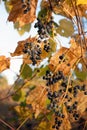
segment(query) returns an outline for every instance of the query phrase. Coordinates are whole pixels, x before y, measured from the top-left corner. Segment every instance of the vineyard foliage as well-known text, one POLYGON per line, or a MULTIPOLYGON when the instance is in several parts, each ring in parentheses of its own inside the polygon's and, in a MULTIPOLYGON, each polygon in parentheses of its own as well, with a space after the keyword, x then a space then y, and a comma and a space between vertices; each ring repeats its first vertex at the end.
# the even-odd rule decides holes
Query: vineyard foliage
POLYGON ((7 19, 9 22, 13 22, 14 29, 17 29, 18 33, 22 36, 25 32, 29 32, 33 29, 31 25, 34 25, 34 29, 37 30, 37 35, 33 37, 31 34, 28 38, 18 42, 14 52, 10 52, 10 57, 0 56, 0 73, 7 69, 10 69, 11 60, 13 57, 17 57, 22 56, 23 62, 20 68, 20 73, 14 83, 9 90, 7 94, 0 98, 1 103, 2 102, 10 98, 13 103, 13 105, 10 110, 14 113, 11 120, 7 120, 8 124, 10 121, 11 126, 2 121, 4 125, 8 128, 8 127, 13 130, 74 130, 87 130, 87 0, 27 0, 3 0, 6 9, 9 15, 7 19), (68 43, 69 47, 60 40, 59 37, 70 39, 68 43), (62 18, 59 20, 59 16, 62 18))

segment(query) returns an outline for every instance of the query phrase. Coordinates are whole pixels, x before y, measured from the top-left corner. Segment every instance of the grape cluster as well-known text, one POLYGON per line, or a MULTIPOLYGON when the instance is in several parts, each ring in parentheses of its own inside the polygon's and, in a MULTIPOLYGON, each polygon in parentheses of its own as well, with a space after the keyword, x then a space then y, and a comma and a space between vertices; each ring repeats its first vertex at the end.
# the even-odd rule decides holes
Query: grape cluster
POLYGON ((37 42, 39 43, 43 42, 44 44, 44 48, 43 49, 47 52, 49 52, 51 49, 50 43, 48 42, 47 42, 49 38, 49 34, 53 33, 52 32, 53 25, 54 23, 52 17, 49 21, 49 22, 45 20, 43 20, 43 16, 42 15, 42 19, 37 18, 37 21, 34 26, 35 28, 39 28, 38 29, 37 31, 39 36, 37 42))
POLYGON ((41 59, 41 57, 40 56, 42 52, 40 47, 39 44, 35 45, 37 44, 33 45, 35 44, 31 42, 28 42, 24 44, 23 52, 26 54, 28 54, 30 59, 31 60, 33 65, 37 64, 37 61, 41 59))
POLYGON ((83 92, 86 96, 87 95, 86 86, 85 84, 81 85, 77 85, 73 86, 73 82, 71 79, 71 84, 72 85, 68 86, 68 77, 64 76, 63 72, 61 71, 56 72, 55 74, 49 70, 47 70, 45 76, 43 76, 43 79, 46 80, 47 92, 47 97, 50 101, 50 104, 48 104, 47 109, 53 111, 55 116, 55 121, 53 126, 51 127, 54 128, 57 130, 59 129, 63 122, 63 120, 65 117, 65 116, 62 105, 65 106, 68 113, 69 114, 73 117, 74 120, 78 120, 80 117, 79 111, 77 110, 78 104, 78 100, 77 102, 76 98, 79 92, 83 92), (54 87, 53 83, 54 84, 58 82, 60 82, 60 86, 59 86, 58 90, 56 90, 52 87, 54 87), (60 100, 63 100, 62 104, 61 104, 60 100))
POLYGON ((39 29, 37 30, 39 31, 37 31, 39 35, 39 41, 43 39, 48 38, 48 35, 51 31, 53 27, 53 21, 51 20, 48 22, 42 22, 38 17, 37 19, 37 23, 35 23, 34 27, 39 29))
POLYGON ((30 7, 30 0, 21 0, 22 4, 22 5, 23 10, 24 8, 23 13, 26 14, 30 11, 31 8, 30 7))
POLYGON ((44 50, 47 52, 49 52, 51 48, 50 45, 50 43, 45 43, 44 46, 44 50))
POLYGON ((73 94, 73 97, 77 97, 77 96, 80 90, 82 92, 83 90, 85 96, 87 92, 86 89, 86 85, 84 84, 81 86, 77 85, 72 88, 72 87, 68 89, 68 92, 73 94))
POLYGON ((47 81, 47 85, 46 83, 47 86, 52 85, 62 79, 64 79, 64 76, 62 72, 63 71, 59 71, 55 74, 54 75, 51 71, 47 70, 49 71, 46 71, 46 76, 43 76, 43 79, 47 81))

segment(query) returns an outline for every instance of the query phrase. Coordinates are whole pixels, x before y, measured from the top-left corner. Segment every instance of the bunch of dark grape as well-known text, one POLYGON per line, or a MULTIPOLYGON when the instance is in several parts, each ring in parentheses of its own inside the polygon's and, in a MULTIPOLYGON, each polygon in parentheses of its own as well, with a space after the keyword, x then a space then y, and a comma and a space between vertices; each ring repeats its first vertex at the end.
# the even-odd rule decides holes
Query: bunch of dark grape
POLYGON ((47 69, 45 77, 44 75, 43 78, 45 81, 46 79, 47 93, 47 97, 50 101, 50 103, 47 107, 49 111, 50 110, 54 112, 55 117, 55 121, 53 126, 52 127, 56 129, 57 130, 58 130, 61 125, 62 125, 63 121, 63 120, 65 117, 64 110, 63 112, 63 107, 64 105, 67 111, 69 115, 70 113, 70 117, 71 115, 75 121, 76 119, 76 121, 80 119, 80 115, 78 109, 77 111, 78 104, 78 100, 77 102, 76 98, 79 93, 79 92, 83 92, 86 96, 87 94, 86 86, 84 83, 81 87, 81 85, 77 85, 73 86, 72 84, 73 80, 68 88, 68 77, 64 76, 63 72, 62 71, 58 71, 58 72, 54 74, 49 69, 48 71, 47 69), (59 86, 58 90, 54 90, 54 88, 53 88, 55 83, 58 83, 56 82, 60 82, 60 86, 59 86))
POLYGON ((59 71, 55 74, 54 75, 51 71, 47 70, 49 71, 46 71, 46 76, 43 76, 43 79, 47 81, 47 84, 46 85, 48 86, 53 84, 57 82, 62 79, 64 79, 64 75, 63 75, 62 71, 59 71))
POLYGON ((49 21, 43 20, 43 16, 42 19, 37 18, 37 21, 34 26, 36 28, 38 28, 38 32, 37 30, 39 36, 37 42, 39 43, 43 42, 44 44, 44 50, 47 52, 49 52, 51 49, 50 43, 48 41, 49 37, 52 32, 53 27, 54 23, 52 17, 49 21))
POLYGON ((28 54, 30 59, 31 60, 33 65, 37 64, 37 61, 41 60, 41 57, 40 56, 42 52, 40 47, 37 43, 37 45, 35 44, 34 46, 34 43, 30 42, 28 42, 24 44, 23 52, 26 54, 28 54))
POLYGON ((51 31, 53 27, 53 21, 51 20, 48 22, 41 21, 38 17, 37 19, 37 23, 35 23, 34 27, 39 29, 37 30, 39 31, 37 31, 39 36, 39 40, 40 42, 43 38, 44 39, 48 38, 48 35, 51 31))
POLYGON ((24 9, 23 12, 25 14, 27 14, 30 10, 31 9, 30 6, 31 1, 29 0, 21 0, 22 4, 22 8, 24 9))
POLYGON ((45 43, 46 39, 44 42, 44 50, 47 52, 49 52, 51 48, 50 45, 50 43, 48 42, 45 43))

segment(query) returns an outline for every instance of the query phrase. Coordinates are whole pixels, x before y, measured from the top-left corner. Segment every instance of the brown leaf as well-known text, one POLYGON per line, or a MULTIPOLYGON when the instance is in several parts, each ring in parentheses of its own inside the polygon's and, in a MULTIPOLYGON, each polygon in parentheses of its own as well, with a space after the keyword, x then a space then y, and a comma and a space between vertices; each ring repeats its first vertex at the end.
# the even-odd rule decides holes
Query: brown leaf
MULTIPOLYGON (((53 12, 56 12, 54 13, 62 15, 71 19, 73 18, 74 15, 75 17, 75 13, 70 0, 66 0, 58 1, 51 0, 51 4, 53 12)), ((79 15, 82 17, 86 17, 87 19, 87 13, 86 12, 87 8, 87 4, 85 5, 79 5, 78 7, 79 15)), ((50 1, 42 0, 42 7, 45 8, 43 7, 48 7, 48 9, 50 5, 49 2, 50 1)), ((73 4, 75 1, 77 0, 73 0, 73 4)))
POLYGON ((69 73, 71 69, 76 62, 77 60, 81 55, 81 48, 79 44, 77 43, 72 39, 71 42, 71 47, 69 49, 67 48, 62 47, 50 60, 50 62, 49 66, 52 71, 56 70, 54 71, 56 71, 60 70, 61 72, 62 70, 65 75, 69 73), (61 56, 64 55, 64 57, 61 61, 59 57, 61 56), (69 64, 71 65, 68 65, 69 64))
MULTIPOLYGON (((30 59, 28 54, 24 54, 23 52, 24 46, 25 44, 30 42, 34 44, 32 45, 37 45, 38 44, 37 39, 36 37, 30 37, 25 40, 21 41, 20 42, 19 40, 18 45, 13 53, 10 53, 12 57, 14 56, 18 56, 23 55, 23 62, 27 64, 31 64, 32 62, 30 59)), ((44 50, 44 42, 40 43, 42 44, 39 44, 41 48, 42 52, 41 56, 41 60, 38 60, 37 63, 37 64, 41 63, 39 62, 45 58, 50 55, 50 54, 45 51, 44 50)))
POLYGON ((63 112, 65 116, 65 119, 64 117, 62 125, 60 129, 61 130, 71 130, 71 126, 70 119, 69 120, 70 116, 68 114, 65 106, 63 106, 63 112), (65 124, 66 124, 66 125, 65 126, 65 124))
POLYGON ((10 56, 19 56, 23 54, 23 52, 24 44, 28 42, 36 42, 36 38, 34 37, 32 38, 30 37, 25 40, 21 41, 20 42, 19 40, 18 45, 13 53, 9 53, 12 55, 10 56))
POLYGON ((31 91, 31 92, 27 98, 26 102, 28 103, 26 104, 32 104, 33 109, 35 113, 35 117, 37 117, 38 116, 40 112, 46 112, 42 110, 45 109, 46 105, 46 97, 47 99, 46 95, 46 91, 45 82, 44 84, 43 80, 39 79, 35 79, 31 81, 33 82, 29 83, 36 86, 36 88, 35 89, 31 91))
MULTIPOLYGON (((68 10, 66 12, 66 16, 72 15, 70 16, 75 16, 75 13, 71 3, 71 1, 67 0, 65 2, 64 0, 63 7, 66 9, 63 11, 68 10), (67 1, 68 1, 68 2, 67 3, 67 1), (70 12, 70 13, 69 14, 69 12, 70 12)), ((87 19, 86 9, 87 11, 87 4, 85 5, 79 5, 78 7, 79 15, 82 17, 86 17, 87 19)), ((74 4, 74 1, 73 2, 74 4)))
POLYGON ((31 8, 30 11, 25 14, 23 13, 24 9, 22 8, 22 4, 21 0, 11 0, 11 4, 13 7, 9 15, 8 19, 9 21, 13 21, 15 24, 15 22, 19 22, 19 26, 21 27, 25 25, 26 24, 32 23, 35 19, 36 17, 36 13, 35 15, 36 12, 37 0, 31 0, 30 7, 31 8))
POLYGON ((10 59, 5 57, 6 56, 0 56, 0 72, 4 71, 4 70, 9 68, 10 66, 10 59))
POLYGON ((13 53, 11 53, 9 54, 13 57, 14 56, 19 56, 23 54, 24 42, 25 41, 20 41, 19 40, 18 45, 13 53))

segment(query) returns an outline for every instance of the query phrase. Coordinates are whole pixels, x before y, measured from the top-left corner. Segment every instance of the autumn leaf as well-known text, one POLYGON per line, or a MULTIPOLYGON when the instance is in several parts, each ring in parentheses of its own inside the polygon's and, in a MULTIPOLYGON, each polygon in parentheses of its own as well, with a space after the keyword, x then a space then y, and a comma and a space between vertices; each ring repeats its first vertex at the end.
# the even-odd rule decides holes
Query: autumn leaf
POLYGON ((10 59, 5 57, 6 56, 0 56, 0 72, 1 72, 9 68, 10 66, 10 59))
POLYGON ((64 117, 63 123, 60 129, 60 130, 64 129, 62 130, 71 130, 71 126, 70 119, 69 120, 70 116, 68 114, 65 106, 63 106, 63 112, 65 116, 65 119, 64 117), (65 126, 65 124, 66 124, 66 125, 65 126))
POLYGON ((30 82, 30 87, 31 85, 36 86, 31 92, 27 98, 26 101, 27 104, 32 104, 33 110, 35 114, 35 118, 36 117, 42 112, 42 113, 46 112, 42 110, 46 109, 46 97, 47 99, 46 93, 46 89, 45 82, 41 79, 36 79, 38 78, 35 79, 30 82))
POLYGON ((56 43, 55 43, 50 40, 48 41, 50 41, 50 45, 52 49, 51 51, 47 52, 44 50, 44 43, 42 40, 41 44, 38 44, 37 37, 30 37, 22 41, 20 41, 19 40, 18 45, 13 53, 10 53, 12 57, 14 56, 18 56, 23 55, 23 63, 27 64, 31 64, 32 62, 30 59, 30 55, 26 53, 26 54, 23 52, 24 46, 26 43, 33 43, 33 46, 39 45, 41 49, 42 53, 41 51, 40 57, 41 55, 41 60, 38 60, 37 63, 37 64, 41 63, 39 62, 47 57, 49 57, 51 54, 56 48, 56 43))
POLYGON ((82 4, 87 4, 87 0, 77 0, 77 5, 82 4))
POLYGON ((32 38, 30 37, 25 40, 21 41, 20 42, 19 40, 18 45, 13 53, 10 53, 12 57, 15 56, 19 56, 25 53, 23 53, 24 44, 28 42, 33 42, 31 43, 35 42, 36 38, 34 37, 32 38))
POLYGON ((25 79, 28 78, 32 76, 32 69, 29 65, 25 64, 22 64, 20 68, 21 76, 24 80, 25 79))
MULTIPOLYGON (((56 5, 54 1, 51 2, 53 11, 56 15, 57 14, 61 15, 65 17, 68 17, 70 20, 74 18, 72 17, 75 16, 75 12, 74 11, 70 0, 65 0, 61 1, 61 2, 57 4, 56 2, 56 5)), ((87 18, 86 9, 87 11, 87 4, 80 4, 82 5, 78 5, 78 9, 79 13, 80 16, 85 17, 87 18)), ((44 7, 50 5, 47 3, 49 2, 44 0, 45 2, 45 4, 43 4, 44 7)), ((73 0, 73 1, 74 1, 75 0, 73 0)))
POLYGON ((19 26, 21 27, 25 25, 26 24, 32 23, 35 19, 36 17, 36 12, 37 0, 32 0, 30 4, 30 11, 25 14, 24 13, 23 11, 25 10, 22 8, 22 4, 21 0, 14 0, 16 1, 12 0, 11 1, 11 5, 13 6, 8 18, 9 21, 13 21, 15 24, 15 22, 19 22, 19 26))
POLYGON ((69 48, 62 47, 59 51, 54 54, 54 55, 50 60, 49 68, 53 71, 55 70, 56 71, 60 70, 61 72, 62 70, 65 75, 68 74, 70 74, 68 73, 72 70, 71 69, 76 62, 77 60, 81 55, 81 48, 79 44, 77 43, 72 39, 71 42, 71 47, 69 48))
MULTIPOLYGON (((68 17, 68 18, 73 19, 73 16, 75 16, 75 12, 74 11, 70 0, 66 0, 65 2, 64 0, 63 7, 65 7, 61 9, 63 9, 64 13, 61 11, 61 15, 62 13, 63 15, 68 17), (70 18, 70 17, 71 17, 72 18, 70 18)), ((78 8, 79 16, 84 17, 86 17, 87 19, 86 9, 87 11, 87 4, 81 4, 83 5, 78 5, 78 8)))

